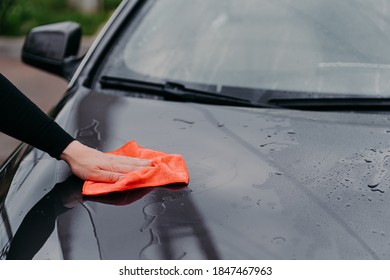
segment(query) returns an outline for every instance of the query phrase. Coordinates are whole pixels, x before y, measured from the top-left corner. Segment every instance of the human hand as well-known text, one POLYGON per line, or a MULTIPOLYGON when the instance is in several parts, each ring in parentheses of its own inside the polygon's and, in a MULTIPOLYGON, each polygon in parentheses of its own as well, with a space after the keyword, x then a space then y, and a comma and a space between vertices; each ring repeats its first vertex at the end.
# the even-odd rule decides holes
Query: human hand
POLYGON ((137 170, 151 167, 151 161, 147 160, 117 155, 107 154, 84 145, 77 141, 72 141, 62 153, 60 157, 62 159, 69 165, 73 173, 78 177, 84 180, 90 180, 100 182, 116 182, 127 173, 137 170))

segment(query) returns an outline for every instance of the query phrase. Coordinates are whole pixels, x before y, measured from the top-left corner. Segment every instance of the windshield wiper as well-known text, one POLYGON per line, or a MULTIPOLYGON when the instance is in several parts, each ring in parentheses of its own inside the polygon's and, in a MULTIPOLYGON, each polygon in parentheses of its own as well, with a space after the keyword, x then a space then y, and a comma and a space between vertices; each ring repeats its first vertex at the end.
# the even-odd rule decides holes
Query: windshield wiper
MULTIPOLYGON (((113 89, 118 89, 126 91, 132 91, 161 96, 167 100, 184 101, 213 104, 265 108, 292 109, 318 111, 390 111, 390 98, 384 97, 358 96, 351 94, 346 95, 313 93, 309 92, 274 90, 235 88, 235 94, 244 94, 245 91, 250 91, 259 98, 251 99, 247 99, 210 90, 210 88, 216 89, 216 86, 205 85, 201 89, 175 82, 168 81, 156 82, 107 76, 103 76, 100 81, 102 88, 113 89)), ((221 88, 232 92, 232 88, 225 86, 221 88)))
POLYGON ((379 97, 375 98, 371 97, 365 97, 347 96, 349 97, 331 96, 333 97, 327 96, 329 97, 307 98, 270 98, 267 102, 270 104, 283 108, 303 110, 324 111, 390 111, 390 98, 384 97, 379 97))
POLYGON ((169 81, 159 82, 153 82, 141 80, 123 78, 107 76, 103 76, 100 80, 102 88, 115 89, 120 89, 128 91, 140 91, 143 93, 147 93, 162 96, 168 100, 186 101, 211 104, 240 106, 253 107, 269 107, 266 105, 264 106, 250 101, 250 100, 206 90, 193 88, 183 84, 169 81))

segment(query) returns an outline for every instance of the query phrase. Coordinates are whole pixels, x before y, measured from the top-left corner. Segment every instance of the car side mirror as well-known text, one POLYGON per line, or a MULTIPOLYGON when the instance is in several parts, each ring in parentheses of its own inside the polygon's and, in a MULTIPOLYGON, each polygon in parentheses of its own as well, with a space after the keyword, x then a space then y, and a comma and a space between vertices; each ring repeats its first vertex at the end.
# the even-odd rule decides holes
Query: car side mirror
POLYGON ((26 38, 22 50, 22 62, 49 72, 63 77, 70 80, 77 66, 77 55, 79 50, 82 34, 80 25, 78 23, 70 22, 62 22, 40 26, 32 29, 26 38))

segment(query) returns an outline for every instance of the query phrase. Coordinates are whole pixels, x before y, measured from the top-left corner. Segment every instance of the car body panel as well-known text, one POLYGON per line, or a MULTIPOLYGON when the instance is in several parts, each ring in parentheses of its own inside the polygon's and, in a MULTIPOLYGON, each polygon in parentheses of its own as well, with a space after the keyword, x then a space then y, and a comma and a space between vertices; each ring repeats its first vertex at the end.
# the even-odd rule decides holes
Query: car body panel
MULTIPOLYGON (((2 213, 3 220, 0 224, 1 240, 19 235, 18 240, 37 238, 36 244, 41 244, 29 252, 22 246, 27 258, 102 259, 368 259, 389 258, 390 250, 388 238, 390 231, 387 221, 390 217, 387 207, 388 195, 389 128, 390 120, 386 114, 333 113, 220 106, 127 97, 103 94, 83 89, 82 94, 74 95, 65 106, 57 118, 58 123, 83 143, 103 151, 114 150, 128 141, 135 140, 143 147, 183 155, 191 175, 189 186, 172 186, 124 192, 100 197, 81 197, 82 181, 73 178, 66 165, 35 149, 29 152, 14 177, 2 213)), ((10 253, 20 254, 17 246, 12 244, 10 253)), ((10 244, 3 243, 1 248, 6 252, 10 244)))
MULTIPOLYGON (((390 259, 390 215, 387 205, 389 195, 390 117, 387 113, 327 112, 305 111, 271 108, 249 108, 166 101, 156 97, 152 99, 127 97, 123 91, 103 90, 94 84, 99 69, 129 21, 133 19, 139 6, 149 1, 124 1, 102 31, 74 74, 64 98, 51 113, 57 122, 77 139, 87 145, 102 151, 111 151, 131 140, 146 148, 183 155, 189 170, 190 180, 189 186, 170 186, 115 193, 103 196, 87 197, 81 195, 82 181, 72 175, 67 165, 36 149, 22 145, 0 170, 0 259, 12 258, 33 259, 390 259)), ((342 72, 353 67, 383 71, 389 69, 375 60, 368 64, 320 64, 321 67, 339 68, 342 72)), ((338 42, 341 36, 333 36, 331 30, 342 33, 335 22, 331 21, 331 29, 323 29, 338 42)), ((361 47, 370 54, 372 49, 362 39, 361 47)), ((356 86, 360 85, 358 76, 351 75, 350 80, 356 86)), ((340 48, 341 53, 349 54, 350 48, 340 48)), ((349 21, 343 16, 342 23, 349 21)))

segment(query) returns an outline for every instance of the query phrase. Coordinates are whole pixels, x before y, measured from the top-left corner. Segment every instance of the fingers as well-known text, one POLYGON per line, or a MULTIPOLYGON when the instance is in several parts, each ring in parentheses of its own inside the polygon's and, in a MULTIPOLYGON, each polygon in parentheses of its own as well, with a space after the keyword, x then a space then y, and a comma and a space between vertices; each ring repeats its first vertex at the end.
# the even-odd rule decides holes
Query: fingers
POLYGON ((124 177, 124 175, 130 172, 143 169, 151 168, 151 161, 147 160, 122 156, 106 154, 102 154, 104 158, 99 163, 93 173, 88 179, 93 181, 100 182, 104 182, 111 183, 115 182, 124 177))
POLYGON ((81 179, 99 182, 115 182, 122 178, 127 173, 137 170, 149 168, 152 166, 152 162, 148 160, 117 155, 103 153, 97 150, 88 147, 76 141, 74 141, 62 152, 61 157, 70 167, 73 173, 81 179))
POLYGON ((146 169, 152 167, 149 165, 137 165, 119 164, 113 164, 108 168, 102 168, 105 170, 111 171, 116 173, 125 174, 129 173, 130 172, 142 169, 146 169))
POLYGON ((143 169, 147 169, 151 167, 149 166, 119 166, 121 167, 116 166, 115 168, 107 169, 102 169, 98 171, 95 171, 91 177, 87 178, 89 180, 95 181, 97 182, 114 183, 121 179, 129 172, 143 169))
POLYGON ((90 177, 89 180, 92 180, 98 182, 112 183, 116 182, 120 179, 124 177, 124 174, 105 170, 100 170, 93 175, 91 179, 90 177))
POLYGON ((124 174, 137 170, 151 167, 151 161, 142 159, 134 158, 123 156, 110 155, 107 161, 103 161, 105 162, 100 166, 101 169, 124 174))
POLYGON ((136 158, 126 156, 112 155, 111 154, 111 159, 118 163, 126 165, 135 166, 150 166, 152 162, 151 160, 136 158))

